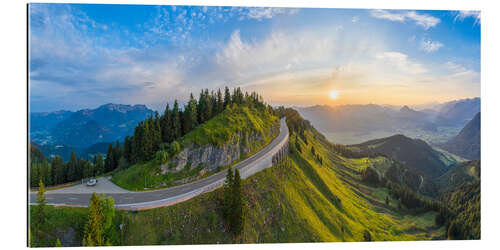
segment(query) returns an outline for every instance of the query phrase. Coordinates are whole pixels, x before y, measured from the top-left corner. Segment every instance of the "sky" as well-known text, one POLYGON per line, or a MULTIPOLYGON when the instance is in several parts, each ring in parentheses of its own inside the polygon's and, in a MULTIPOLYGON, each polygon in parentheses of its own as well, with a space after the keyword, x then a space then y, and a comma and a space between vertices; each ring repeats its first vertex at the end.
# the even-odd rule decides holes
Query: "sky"
POLYGON ((480 44, 481 16, 479 11, 456 11, 345 9, 180 6, 63 4, 29 4, 29 104, 32 112, 94 108, 106 103, 143 104, 156 110, 163 110, 166 104, 178 100, 183 104, 192 92, 196 97, 202 88, 214 89, 228 87, 240 87, 244 90, 259 92, 269 104, 291 106, 361 104, 418 105, 480 96, 480 44), (334 100, 330 96, 332 90, 338 94, 334 100))

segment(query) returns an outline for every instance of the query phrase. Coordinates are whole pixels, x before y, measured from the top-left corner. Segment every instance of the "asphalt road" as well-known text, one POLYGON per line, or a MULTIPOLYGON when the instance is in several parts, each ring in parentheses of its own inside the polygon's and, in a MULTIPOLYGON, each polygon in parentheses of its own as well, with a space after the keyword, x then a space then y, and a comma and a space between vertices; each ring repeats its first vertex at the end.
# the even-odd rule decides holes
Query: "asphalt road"
MULTIPOLYGON (((227 171, 226 170, 200 180, 190 183, 165 189, 151 191, 137 192, 132 192, 124 190, 123 192, 105 192, 105 196, 113 196, 115 203, 115 207, 119 209, 132 210, 136 210, 147 209, 172 205, 187 200, 203 193, 211 191, 223 185, 227 171)), ((264 169, 272 166, 272 157, 288 143, 289 132, 284 117, 280 122, 280 133, 273 141, 260 151, 235 165, 238 169, 242 178, 246 178, 264 169)), ((83 192, 61 190, 57 192, 46 192, 46 198, 47 204, 53 205, 70 206, 88 206, 92 194, 83 192)), ((36 193, 32 192, 29 197, 30 204, 36 204, 36 193)))

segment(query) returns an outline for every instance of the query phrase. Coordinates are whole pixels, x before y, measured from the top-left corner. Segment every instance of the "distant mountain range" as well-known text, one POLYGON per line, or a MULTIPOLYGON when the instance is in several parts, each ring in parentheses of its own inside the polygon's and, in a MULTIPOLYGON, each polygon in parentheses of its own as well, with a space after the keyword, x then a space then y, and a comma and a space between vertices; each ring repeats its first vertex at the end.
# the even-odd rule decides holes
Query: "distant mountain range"
MULTIPOLYGON (((101 106, 95 109, 85 109, 74 112, 68 111, 44 112, 38 112, 30 113, 30 140, 40 147, 45 155, 59 154, 66 155, 64 152, 73 150, 83 152, 88 148, 95 144, 122 141, 127 135, 131 135, 138 122, 144 120, 150 115, 155 114, 153 110, 149 109, 144 105, 133 105, 114 104, 110 103, 101 106)), ((98 145, 93 147, 95 151, 104 147, 98 145)))
POLYGON ((462 129, 458 135, 443 145, 441 147, 450 152, 465 158, 473 160, 480 159, 480 153, 481 139, 480 132, 481 126, 480 117, 480 113, 477 113, 471 121, 462 129))
POLYGON ((457 126, 464 127, 480 110, 481 105, 479 97, 469 99, 464 99, 448 102, 439 107, 439 112, 435 120, 436 123, 440 125, 457 126))
POLYGON ((480 160, 466 161, 445 151, 439 151, 428 145, 425 141, 417 139, 412 139, 402 135, 393 135, 395 136, 368 141, 360 144, 347 146, 353 151, 372 155, 376 153, 384 155, 392 160, 389 167, 375 167, 381 174, 391 181, 408 187, 413 190, 425 195, 437 198, 441 194, 456 189, 464 184, 473 182, 480 179, 480 160))
POLYGON ((328 138, 336 143, 347 144, 359 143, 368 140, 396 134, 404 134, 408 136, 423 139, 434 144, 443 143, 447 141, 452 137, 472 119, 474 115, 480 111, 480 98, 472 98, 453 101, 434 106, 433 109, 428 108, 420 110, 415 110, 408 106, 404 106, 398 109, 393 106, 385 106, 372 104, 364 105, 343 105, 334 107, 322 105, 300 108, 296 108, 303 117, 308 120, 320 131, 325 134, 328 138))

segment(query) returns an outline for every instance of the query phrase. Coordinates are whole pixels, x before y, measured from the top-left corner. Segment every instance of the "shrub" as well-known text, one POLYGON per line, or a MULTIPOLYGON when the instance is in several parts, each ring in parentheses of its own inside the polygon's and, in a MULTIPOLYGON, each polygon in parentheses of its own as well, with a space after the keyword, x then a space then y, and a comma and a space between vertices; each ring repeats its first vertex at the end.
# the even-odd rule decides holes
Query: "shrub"
POLYGON ((372 184, 376 185, 379 184, 380 180, 380 178, 377 171, 372 167, 369 166, 364 168, 361 171, 361 175, 362 181, 372 184))
POLYGON ((181 148, 180 144, 176 141, 174 141, 170 144, 169 151, 169 155, 172 156, 173 156, 179 152, 180 152, 181 148))
POLYGON ((155 155, 155 159, 157 163, 157 164, 161 165, 166 163, 168 159, 168 153, 166 151, 162 150, 158 151, 157 151, 155 155))

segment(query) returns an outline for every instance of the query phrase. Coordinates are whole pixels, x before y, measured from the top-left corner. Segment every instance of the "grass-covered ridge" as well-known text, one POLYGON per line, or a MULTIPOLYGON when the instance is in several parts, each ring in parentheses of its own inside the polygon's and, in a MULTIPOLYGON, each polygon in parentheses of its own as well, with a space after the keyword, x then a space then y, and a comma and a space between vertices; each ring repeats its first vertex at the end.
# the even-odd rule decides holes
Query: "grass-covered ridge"
MULTIPOLYGON (((169 187, 177 185, 207 177, 232 165, 256 153, 268 144, 277 136, 279 124, 279 118, 268 108, 263 109, 234 104, 229 106, 222 112, 213 118, 200 125, 180 139, 181 150, 187 147, 201 147, 208 144, 219 147, 223 146, 237 139, 241 146, 250 148, 250 153, 241 154, 241 158, 234 161, 231 164, 223 166, 216 166, 215 171, 205 171, 204 166, 200 165, 193 167, 188 163, 183 169, 177 172, 170 172, 163 174, 159 167, 160 163, 156 159, 142 163, 137 163, 124 170, 116 172, 111 180, 120 187, 134 191, 139 191, 169 187), (259 140, 248 140, 250 136, 257 136, 259 140), (274 125, 275 129, 271 129, 274 125)), ((167 161, 173 158, 176 155, 171 155, 167 161)))
POLYGON ((383 157, 350 158, 342 156, 331 149, 331 144, 320 134, 312 128, 298 126, 289 122, 291 151, 288 158, 280 164, 264 170, 243 181, 246 204, 246 221, 243 232, 238 238, 233 238, 228 232, 221 213, 222 190, 218 189, 173 206, 136 212, 118 211, 119 216, 124 226, 121 245, 191 244, 282 242, 364 241, 366 232, 370 234, 372 240, 382 241, 389 240, 420 240, 446 237, 444 227, 435 226, 434 220, 437 212, 426 212, 420 213, 399 206, 398 201, 391 197, 387 188, 368 185, 361 181, 360 170, 368 166, 380 169, 386 167, 389 161, 383 157))
POLYGON ((263 110, 240 105, 233 104, 232 106, 228 106, 224 111, 208 121, 200 125, 180 139, 181 145, 183 146, 187 146, 192 143, 201 146, 207 144, 221 146, 230 141, 235 136, 241 133, 257 133, 263 136, 264 140, 269 141, 271 140, 269 130, 272 125, 277 125, 278 121, 278 117, 272 113, 272 110, 266 109, 263 110))

